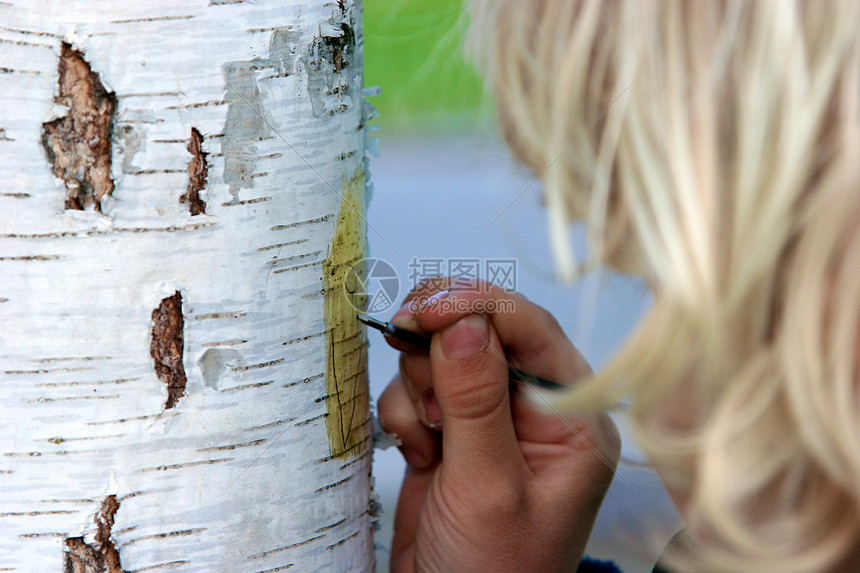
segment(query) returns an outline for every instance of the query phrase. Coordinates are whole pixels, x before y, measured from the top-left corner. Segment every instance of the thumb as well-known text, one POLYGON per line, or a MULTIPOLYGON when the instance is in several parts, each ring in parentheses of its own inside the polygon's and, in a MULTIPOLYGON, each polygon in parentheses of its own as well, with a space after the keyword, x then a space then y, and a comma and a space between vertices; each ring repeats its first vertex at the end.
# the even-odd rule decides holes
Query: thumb
POLYGON ((510 405, 508 366, 498 336, 486 316, 482 314, 470 314, 440 331, 433 338, 430 354, 431 372, 434 390, 442 414, 443 432, 443 458, 445 466, 454 470, 460 468, 470 474, 481 471, 486 478, 488 473, 511 479, 524 463, 517 442, 510 405))

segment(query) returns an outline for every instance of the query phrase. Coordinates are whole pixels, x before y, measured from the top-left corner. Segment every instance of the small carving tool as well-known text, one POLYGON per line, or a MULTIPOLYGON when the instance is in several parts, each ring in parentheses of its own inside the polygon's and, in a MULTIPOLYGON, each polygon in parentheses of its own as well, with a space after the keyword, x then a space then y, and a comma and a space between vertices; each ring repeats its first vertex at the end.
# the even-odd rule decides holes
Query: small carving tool
MULTIPOLYGON (((429 352, 431 344, 430 338, 396 326, 389 322, 382 321, 365 314, 359 314, 357 318, 362 323, 381 332, 385 335, 412 345, 429 352)), ((514 382, 524 383, 544 389, 557 391, 568 388, 556 382, 523 372, 509 365, 509 379, 514 382)))

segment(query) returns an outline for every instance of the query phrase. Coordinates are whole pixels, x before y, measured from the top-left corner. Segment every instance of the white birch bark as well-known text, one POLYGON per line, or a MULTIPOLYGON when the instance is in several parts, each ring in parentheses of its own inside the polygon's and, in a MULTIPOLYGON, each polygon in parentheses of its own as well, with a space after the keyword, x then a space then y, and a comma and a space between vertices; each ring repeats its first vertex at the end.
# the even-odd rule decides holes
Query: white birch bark
MULTIPOLYGON (((323 271, 338 274, 363 252, 364 160, 366 109, 361 93, 361 0, 150 0, 141 3, 118 0, 0 0, 0 571, 119 571, 107 546, 117 549, 122 570, 186 572, 367 571, 373 567, 369 440, 365 366, 360 350, 365 341, 334 282, 323 271), (71 113, 60 96, 58 63, 64 49, 79 55, 116 99, 111 141, 113 189, 86 210, 69 209, 70 182, 58 177, 43 143, 46 125, 71 113), (181 357, 153 350, 158 308, 177 293, 181 295, 181 327, 181 357), (199 193, 206 212, 192 215, 187 193, 190 171, 200 171, 189 150, 193 130, 200 136, 207 181, 199 193), (155 370, 158 359, 175 371, 182 365, 187 382, 168 396, 168 384, 155 370), (69 556, 80 537, 103 562, 88 569, 69 556)), ((95 149, 99 135, 80 145, 95 149)))

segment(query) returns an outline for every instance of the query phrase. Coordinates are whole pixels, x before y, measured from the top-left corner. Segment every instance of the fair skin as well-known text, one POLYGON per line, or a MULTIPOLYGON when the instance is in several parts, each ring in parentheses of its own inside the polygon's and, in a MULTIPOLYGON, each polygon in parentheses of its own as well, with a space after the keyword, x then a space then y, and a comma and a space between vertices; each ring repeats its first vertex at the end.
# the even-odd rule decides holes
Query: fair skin
POLYGON ((520 384, 509 387, 507 365, 571 386, 592 372, 550 313, 519 295, 482 283, 441 283, 437 279, 430 291, 424 283, 412 291, 392 320, 395 325, 433 337, 429 355, 397 340, 386 339, 401 353, 400 370, 378 401, 379 417, 385 430, 400 437, 407 468, 396 513, 391 565, 393 573, 471 571, 568 571, 581 558, 599 508, 610 483, 620 455, 620 441, 616 428, 605 413, 587 417, 561 416, 540 402, 533 390, 520 384), (513 301, 513 312, 477 313, 489 299, 513 301), (414 309, 416 293, 427 296, 439 291, 451 293, 441 302, 414 309))

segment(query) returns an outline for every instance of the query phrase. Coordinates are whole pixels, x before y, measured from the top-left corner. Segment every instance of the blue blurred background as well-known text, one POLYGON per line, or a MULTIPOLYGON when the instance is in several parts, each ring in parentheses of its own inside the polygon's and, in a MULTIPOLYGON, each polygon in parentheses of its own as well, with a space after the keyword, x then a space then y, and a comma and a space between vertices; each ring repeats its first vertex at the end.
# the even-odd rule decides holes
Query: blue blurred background
MULTIPOLYGON (((531 173, 513 162, 495 130, 493 104, 475 73, 462 56, 462 40, 467 24, 461 0, 364 0, 365 86, 380 86, 383 93, 370 99, 381 115, 371 123, 379 128, 380 157, 373 160, 370 167, 374 190, 368 213, 370 255, 391 263, 400 278, 400 292, 394 305, 373 315, 388 320, 416 279, 409 263, 427 260, 507 258, 515 260, 516 289, 555 314, 567 333, 596 370, 604 364, 652 302, 642 281, 604 271, 583 278, 573 285, 555 281, 544 212, 540 204, 540 185, 531 173)), ((625 573, 649 572, 662 546, 678 528, 677 517, 653 472, 639 463, 622 463, 598 520, 588 552, 591 556, 616 560, 625 573)), ((381 531, 376 535, 378 571, 387 571, 392 521, 404 465, 397 449, 374 452, 374 475, 383 510, 381 531)), ((397 353, 371 331, 370 362, 371 394, 377 399, 397 369, 397 353)), ((621 416, 614 416, 623 431, 625 460, 644 462, 621 416)), ((586 253, 581 229, 572 228, 569 234, 579 255, 586 253)))

